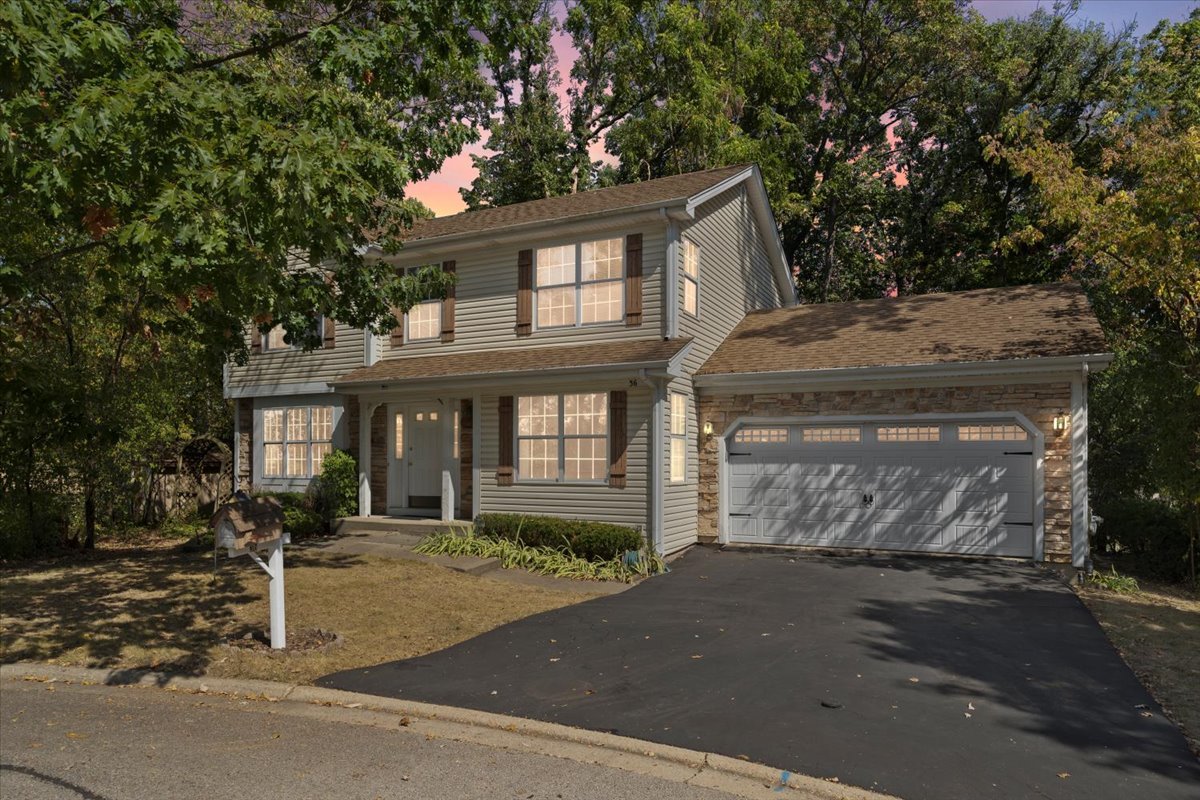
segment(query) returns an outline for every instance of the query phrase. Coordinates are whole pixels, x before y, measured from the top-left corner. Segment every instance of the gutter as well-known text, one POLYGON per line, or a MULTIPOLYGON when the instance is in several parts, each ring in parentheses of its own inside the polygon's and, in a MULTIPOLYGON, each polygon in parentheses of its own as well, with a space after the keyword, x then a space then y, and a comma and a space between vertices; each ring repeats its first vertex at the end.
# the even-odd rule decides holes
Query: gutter
POLYGON ((375 390, 404 389, 443 384, 458 384, 465 381, 477 385, 485 385, 489 382, 508 383, 515 379, 606 374, 612 373, 624 376, 630 373, 643 374, 647 376, 668 375, 675 358, 668 360, 583 365, 554 368, 539 368, 498 372, 457 373, 448 375, 405 378, 385 378, 374 380, 330 381, 328 385, 335 389, 355 393, 375 390))

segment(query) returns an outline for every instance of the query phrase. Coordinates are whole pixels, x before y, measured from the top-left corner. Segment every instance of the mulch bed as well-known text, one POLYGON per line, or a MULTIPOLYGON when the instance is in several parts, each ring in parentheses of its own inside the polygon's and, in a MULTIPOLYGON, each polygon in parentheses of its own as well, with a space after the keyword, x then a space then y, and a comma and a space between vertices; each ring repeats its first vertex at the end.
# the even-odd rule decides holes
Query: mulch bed
POLYGON ((298 654, 321 652, 341 644, 342 638, 339 634, 318 628, 303 628, 301 629, 288 629, 286 637, 286 649, 279 651, 271 649, 269 633, 264 631, 252 631, 228 638, 223 642, 224 646, 237 649, 265 653, 269 655, 298 654))

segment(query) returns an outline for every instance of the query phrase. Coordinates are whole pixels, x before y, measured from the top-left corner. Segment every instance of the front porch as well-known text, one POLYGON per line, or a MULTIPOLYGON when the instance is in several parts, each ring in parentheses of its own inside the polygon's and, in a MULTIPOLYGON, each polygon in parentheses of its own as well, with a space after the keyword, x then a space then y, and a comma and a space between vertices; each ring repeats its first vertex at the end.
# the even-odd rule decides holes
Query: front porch
POLYGON ((473 474, 477 405, 472 398, 394 394, 350 397, 348 405, 351 449, 359 455, 359 515, 354 524, 360 528, 367 519, 391 522, 436 520, 442 523, 472 519, 476 512, 473 474))

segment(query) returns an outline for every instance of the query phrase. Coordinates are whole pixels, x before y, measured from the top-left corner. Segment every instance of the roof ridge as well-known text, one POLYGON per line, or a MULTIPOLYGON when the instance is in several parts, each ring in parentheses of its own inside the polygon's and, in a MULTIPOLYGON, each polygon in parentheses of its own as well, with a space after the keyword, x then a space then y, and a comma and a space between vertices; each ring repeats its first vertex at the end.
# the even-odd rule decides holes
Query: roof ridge
POLYGON ((766 314, 788 310, 795 311, 820 307, 833 307, 860 304, 904 301, 935 297, 962 296, 985 292, 1001 292, 1022 289, 1038 289, 1052 287, 1081 286, 1080 281, 1069 279, 1039 283, 1027 283, 993 287, 979 287, 971 289, 942 291, 902 295, 891 297, 889 296, 809 303, 798 302, 794 305, 750 310, 745 316, 766 314))

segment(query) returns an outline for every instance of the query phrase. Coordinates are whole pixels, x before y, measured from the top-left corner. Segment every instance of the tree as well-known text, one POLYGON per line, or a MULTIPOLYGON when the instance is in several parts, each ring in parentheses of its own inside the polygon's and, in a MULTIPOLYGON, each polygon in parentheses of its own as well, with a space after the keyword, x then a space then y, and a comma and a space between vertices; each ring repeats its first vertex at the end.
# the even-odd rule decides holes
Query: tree
POLYGON ((394 248, 421 205, 405 198, 406 183, 426 177, 476 136, 476 123, 486 117, 491 102, 480 70, 481 46, 472 33, 489 15, 488 0, 366 0, 179 3, 175 0, 131 0, 121 3, 66 3, 6 0, 0 5, 0 315, 0 373, 3 401, 0 477, 7 520, 17 494, 24 498, 24 521, 37 517, 37 504, 82 502, 86 543, 94 542, 97 499, 138 456, 189 426, 189 409, 180 407, 180 376, 198 375, 198 393, 213 385, 226 358, 245 359, 243 325, 284 326, 291 341, 316 347, 320 338, 309 322, 316 313, 381 332, 394 326, 393 308, 403 310, 448 286, 437 270, 398 278, 387 266, 361 256, 369 240, 394 248))
POLYGON ((551 39, 558 26, 549 0, 510 0, 497 11, 487 30, 488 42, 486 62, 499 99, 499 117, 488 122, 489 137, 487 146, 495 155, 471 157, 478 174, 470 188, 459 190, 469 209, 508 204, 567 194, 573 189, 567 132, 557 92, 561 81, 551 39))
MULTIPOLYGON (((1097 166, 1082 165, 1071 148, 1046 136, 1048 123, 1037 109, 1014 116, 1003 138, 994 138, 989 145, 994 158, 1005 160, 1031 181, 1051 223, 1071 231, 1065 243, 1080 274, 1092 278, 1118 356, 1114 374, 1101 380, 1102 415, 1110 425, 1101 441, 1114 455, 1133 452, 1147 471, 1140 483, 1129 481, 1127 492, 1161 493, 1188 512, 1191 526, 1192 579, 1196 579, 1195 558, 1200 532, 1200 11, 1184 23, 1160 25, 1142 44, 1124 83, 1123 92, 1100 119, 1108 133, 1097 166), (1137 420, 1129 419, 1129 409, 1137 409, 1137 420)), ((1040 232, 1035 228, 1013 235, 1035 240, 1040 232)))

